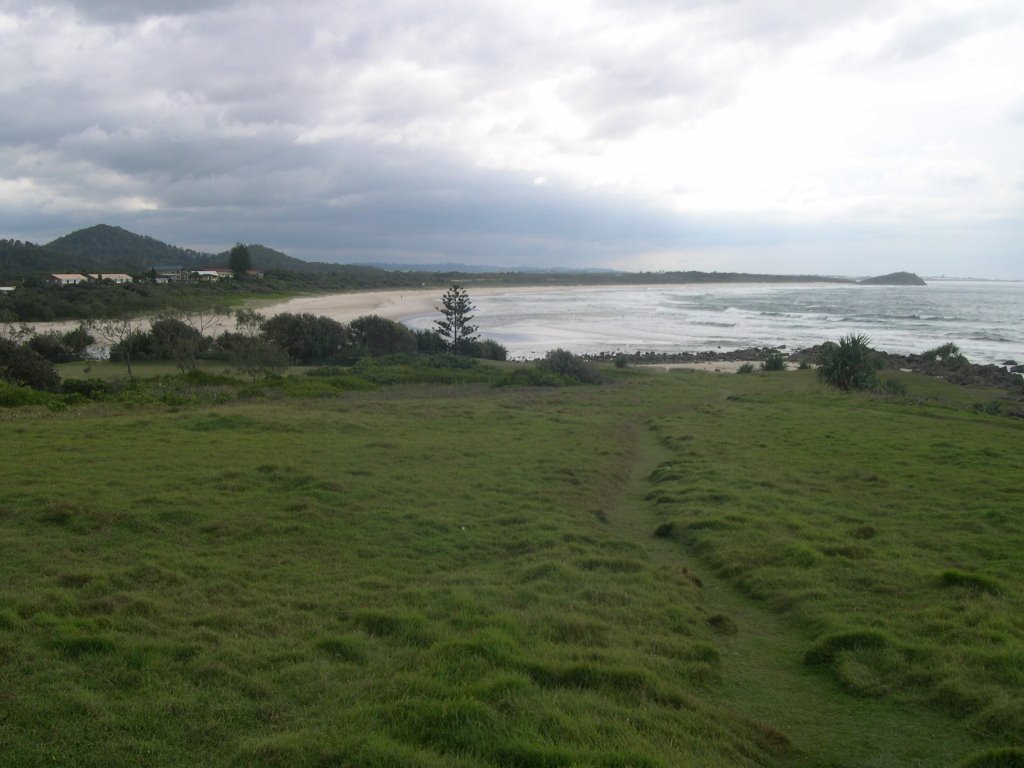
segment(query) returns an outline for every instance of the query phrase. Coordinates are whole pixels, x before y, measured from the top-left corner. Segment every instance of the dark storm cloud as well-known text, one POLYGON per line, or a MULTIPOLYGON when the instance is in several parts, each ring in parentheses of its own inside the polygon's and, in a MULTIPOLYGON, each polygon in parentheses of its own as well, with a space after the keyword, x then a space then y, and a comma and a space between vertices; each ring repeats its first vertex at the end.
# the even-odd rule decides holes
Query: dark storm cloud
POLYGON ((150 16, 161 15, 180 16, 236 5, 239 0, 65 0, 64 2, 38 3, 21 3, 26 6, 64 5, 70 7, 83 16, 100 22, 129 22, 150 16))
MULTIPOLYGON (((751 73, 774 72, 798 45, 856 22, 889 19, 891 2, 824 0, 601 0, 588 9, 545 3, 432 2, 227 0, 67 0, 42 3, 17 0, 0 6, 0 236, 44 240, 102 220, 182 245, 220 250, 239 240, 260 241, 299 256, 329 260, 458 261, 546 266, 626 263, 652 251, 773 247, 858 235, 841 225, 787 224, 774 214, 680 214, 677 202, 642 185, 672 150, 643 154, 627 172, 614 165, 615 150, 646 139, 649 127, 673 135, 736 103, 751 73)), ((928 59, 994 23, 988 15, 967 13, 899 22, 881 55, 895 61, 928 59)), ((673 191, 699 200, 702 180, 680 175, 673 191)), ((750 125, 748 135, 756 143, 760 126, 750 125)))

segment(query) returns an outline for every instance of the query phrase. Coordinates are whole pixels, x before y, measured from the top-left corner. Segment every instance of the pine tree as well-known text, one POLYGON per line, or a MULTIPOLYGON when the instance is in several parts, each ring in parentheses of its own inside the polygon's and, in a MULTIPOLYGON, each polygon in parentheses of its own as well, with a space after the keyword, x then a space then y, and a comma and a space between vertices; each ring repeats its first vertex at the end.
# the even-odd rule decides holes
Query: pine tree
POLYGON ((478 327, 469 323, 473 318, 471 312, 475 311, 475 307, 470 300, 466 291, 458 285, 454 285, 442 296, 442 307, 434 307, 444 315, 444 319, 434 321, 441 336, 445 338, 450 352, 458 354, 466 342, 475 341, 478 327))
POLYGON ((252 266, 251 256, 247 247, 241 243, 237 243, 231 250, 229 256, 229 266, 236 278, 243 277, 252 266))

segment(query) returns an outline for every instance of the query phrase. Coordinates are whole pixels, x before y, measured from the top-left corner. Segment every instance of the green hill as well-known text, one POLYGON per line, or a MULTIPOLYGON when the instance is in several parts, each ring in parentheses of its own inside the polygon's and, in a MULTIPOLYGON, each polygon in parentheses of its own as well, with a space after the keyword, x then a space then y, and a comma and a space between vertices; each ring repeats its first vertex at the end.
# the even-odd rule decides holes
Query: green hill
POLYGON ((32 243, 18 240, 7 239, 0 241, 0 280, 9 280, 20 279, 35 273, 44 272, 67 271, 67 257, 63 254, 57 254, 49 251, 43 247, 32 243))
MULTIPOLYGON (((339 265, 304 261, 263 245, 257 244, 246 245, 251 257, 253 268, 264 271, 307 272, 314 273, 332 272, 339 270, 339 265)), ((216 263, 223 266, 227 266, 230 251, 226 250, 216 255, 216 263)))
POLYGON ((63 268, 73 267, 84 269, 123 270, 129 272, 138 272, 162 265, 203 266, 214 264, 214 255, 170 245, 151 237, 133 233, 119 227, 101 224, 71 233, 46 244, 46 250, 64 257, 63 268))

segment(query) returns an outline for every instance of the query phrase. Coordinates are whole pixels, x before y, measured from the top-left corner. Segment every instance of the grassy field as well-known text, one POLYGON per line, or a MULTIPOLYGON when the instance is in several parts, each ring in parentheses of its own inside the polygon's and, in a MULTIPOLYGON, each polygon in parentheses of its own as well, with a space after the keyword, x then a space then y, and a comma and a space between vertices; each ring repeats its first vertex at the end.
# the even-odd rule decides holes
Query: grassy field
POLYGON ((382 385, 373 391, 287 389, 280 397, 238 401, 219 388, 213 397, 0 409, 0 437, 5 448, 0 497, 0 765, 137 766, 1014 766, 1024 764, 1024 623, 1022 422, 974 411, 998 395, 908 377, 911 401, 830 393, 804 371, 766 376, 619 373, 610 385, 547 389, 493 388, 484 383, 396 385, 399 375, 377 370, 382 385))

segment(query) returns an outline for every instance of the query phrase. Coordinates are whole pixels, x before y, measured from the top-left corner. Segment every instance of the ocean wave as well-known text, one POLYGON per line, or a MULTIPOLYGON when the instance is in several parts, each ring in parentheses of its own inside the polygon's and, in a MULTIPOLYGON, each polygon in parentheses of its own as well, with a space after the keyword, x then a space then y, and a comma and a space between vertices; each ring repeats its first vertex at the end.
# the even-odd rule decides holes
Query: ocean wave
POLYGON ((992 334, 981 332, 967 334, 966 338, 973 341, 978 341, 1000 343, 1014 343, 1014 339, 1007 338, 999 334, 992 334))

